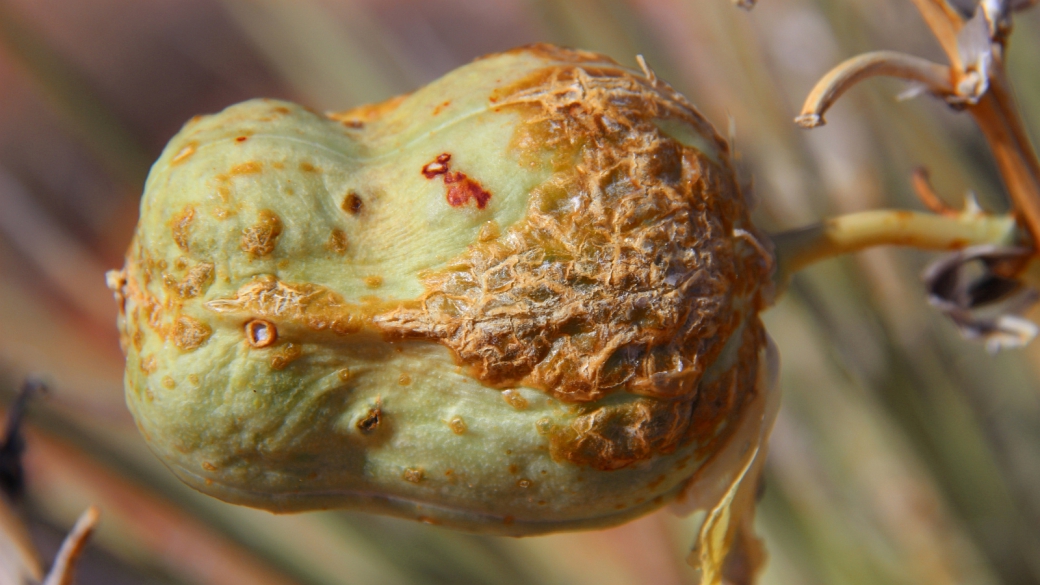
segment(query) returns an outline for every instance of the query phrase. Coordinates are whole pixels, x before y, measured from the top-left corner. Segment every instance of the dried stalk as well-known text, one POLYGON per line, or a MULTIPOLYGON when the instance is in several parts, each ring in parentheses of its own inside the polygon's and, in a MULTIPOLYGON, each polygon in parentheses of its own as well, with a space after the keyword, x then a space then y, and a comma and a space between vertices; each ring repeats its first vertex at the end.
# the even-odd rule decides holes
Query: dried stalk
POLYGON ((951 215, 942 215, 901 210, 874 210, 839 216, 814 225, 777 234, 772 237, 776 249, 778 265, 775 274, 778 290, 782 290, 793 273, 818 261, 880 245, 898 245, 934 250, 955 250, 979 244, 1010 245, 1015 243, 1018 233, 1014 218, 1010 216, 996 216, 967 211, 951 215))
POLYGON ((1010 27, 1010 12, 1036 3, 1032 1, 1015 3, 1007 0, 982 1, 972 19, 966 22, 945 0, 912 0, 945 52, 950 63, 949 67, 905 54, 885 51, 869 53, 844 61, 821 79, 810 93, 796 122, 807 129, 824 124, 824 113, 852 86, 872 76, 890 76, 922 84, 930 93, 972 114, 990 145, 1013 206, 1013 214, 1005 217, 991 216, 972 210, 958 213, 948 208, 933 192, 924 173, 915 173, 914 187, 920 198, 935 214, 882 210, 831 218, 823 223, 774 236, 778 258, 777 282, 782 286, 792 272, 818 260, 880 244, 907 245, 926 249, 949 250, 982 243, 1008 245, 1019 242, 1017 223, 1030 235, 1034 252, 1040 239, 1040 163, 1017 110, 1002 58, 1010 27))

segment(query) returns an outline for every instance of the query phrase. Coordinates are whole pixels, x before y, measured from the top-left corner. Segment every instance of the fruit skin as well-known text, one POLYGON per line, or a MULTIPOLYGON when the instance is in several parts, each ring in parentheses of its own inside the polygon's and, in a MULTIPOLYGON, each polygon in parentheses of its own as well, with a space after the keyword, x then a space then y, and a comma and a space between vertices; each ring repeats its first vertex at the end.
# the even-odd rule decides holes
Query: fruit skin
POLYGON ((539 45, 490 56, 458 69, 410 96, 326 117, 285 101, 253 100, 188 122, 151 169, 125 268, 108 276, 120 307, 128 405, 150 447, 185 483, 222 500, 282 512, 337 507, 387 513, 479 532, 519 535, 614 525, 656 508, 702 479, 695 476, 766 393, 760 373, 765 335, 758 317, 769 265, 754 235, 723 141, 686 101, 660 80, 644 78, 600 55, 539 45))

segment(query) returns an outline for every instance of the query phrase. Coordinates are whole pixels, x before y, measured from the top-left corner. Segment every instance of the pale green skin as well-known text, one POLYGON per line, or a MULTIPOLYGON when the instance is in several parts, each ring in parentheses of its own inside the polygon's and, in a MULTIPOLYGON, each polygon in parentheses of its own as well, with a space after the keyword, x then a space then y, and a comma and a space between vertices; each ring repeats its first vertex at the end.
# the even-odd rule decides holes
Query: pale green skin
MULTIPOLYGON (((208 324, 213 334, 198 348, 185 352, 134 317, 139 303, 132 295, 125 301, 127 339, 140 330, 140 350, 127 341, 127 403, 153 451, 187 484, 223 500, 281 512, 321 508, 351 508, 426 520, 468 530, 517 535, 613 525, 638 516, 672 498, 704 461, 693 455, 698 443, 617 471, 602 471, 553 459, 536 423, 546 418, 563 428, 576 416, 572 408, 536 389, 518 388, 530 406, 520 411, 457 365, 449 349, 429 341, 390 342, 373 333, 341 335, 279 325, 279 344, 259 349, 247 345, 242 328, 249 314, 217 314, 204 303, 230 296, 256 276, 275 275, 286 283, 317 283, 338 292, 349 303, 374 294, 383 299, 416 299, 423 291, 418 272, 439 267, 474 243, 482 226, 494 218, 503 233, 524 215, 529 190, 550 176, 549 164, 522 165, 509 143, 520 118, 516 111, 495 112, 487 96, 548 62, 522 51, 479 61, 452 73, 411 96, 397 110, 357 131, 290 103, 252 100, 188 124, 169 144, 148 177, 136 239, 126 276, 169 308, 166 323, 182 313, 208 324), (463 169, 493 194, 486 209, 450 207, 445 199, 443 182, 424 178, 419 170, 442 152, 452 152, 452 169, 463 169), (199 297, 181 300, 165 287, 157 270, 145 286, 141 254, 165 263, 174 280, 202 261, 216 266, 213 282, 199 297), (271 255, 256 259, 239 247, 243 230, 257 223, 259 209, 273 210, 282 221, 282 233, 271 255), (174 242, 169 221, 187 205, 196 207, 186 254, 174 242), (229 204, 219 200, 217 176, 238 164, 262 162, 263 172, 232 177, 229 204), (271 368, 271 358, 285 340, 302 346, 302 356, 280 371, 271 368), (355 426, 378 404, 384 416, 378 430, 367 436, 355 426), (356 218, 340 209, 345 195, 354 189, 364 199, 364 212, 356 218), (333 228, 346 232, 350 246, 343 256, 324 246, 333 228), (447 422, 459 415, 467 431, 456 435, 447 422), (194 141, 200 146, 176 165, 171 161, 194 141), (424 470, 419 482, 404 480, 407 470, 424 470), (213 215, 218 206, 234 211, 226 220, 213 215), (364 284, 369 275, 384 279, 377 289, 364 284), (145 373, 141 360, 155 359, 155 371, 145 373), (301 161, 322 169, 320 173, 300 171, 301 161), (450 100, 436 116, 432 110, 450 100)), ((728 351, 707 374, 707 378, 732 366, 736 351, 728 351)), ((638 397, 620 392, 606 401, 630 401, 638 397)))

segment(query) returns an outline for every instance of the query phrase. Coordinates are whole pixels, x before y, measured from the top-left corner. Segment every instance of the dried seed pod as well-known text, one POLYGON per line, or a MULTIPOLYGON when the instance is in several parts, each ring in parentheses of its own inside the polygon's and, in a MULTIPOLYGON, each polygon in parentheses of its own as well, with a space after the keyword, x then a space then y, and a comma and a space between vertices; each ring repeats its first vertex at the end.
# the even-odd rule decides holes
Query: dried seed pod
POLYGON ((764 332, 758 316, 767 269, 723 141, 697 112, 671 88, 595 54, 534 46, 477 60, 407 97, 326 117, 289 103, 257 99, 192 121, 172 140, 148 177, 138 228, 123 272, 109 275, 121 307, 120 325, 127 354, 127 400, 149 445, 187 484, 224 500, 279 511, 345 506, 415 518, 483 532, 525 534, 615 524, 651 510, 708 478, 705 463, 727 448, 749 415, 761 421, 764 332), (188 296, 177 286, 203 266, 188 296))

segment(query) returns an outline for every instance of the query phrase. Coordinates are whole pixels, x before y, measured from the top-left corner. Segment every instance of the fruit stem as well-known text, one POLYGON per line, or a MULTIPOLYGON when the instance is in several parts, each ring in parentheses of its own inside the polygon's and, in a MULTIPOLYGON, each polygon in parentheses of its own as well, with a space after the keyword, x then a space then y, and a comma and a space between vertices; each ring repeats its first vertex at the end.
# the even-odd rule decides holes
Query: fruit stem
POLYGON ((818 261, 880 245, 899 245, 931 250, 955 250, 974 245, 989 244, 1006 246, 1016 243, 1024 235, 1019 231, 1014 216, 983 214, 972 208, 955 214, 943 215, 903 210, 876 210, 853 213, 827 219, 820 223, 772 235, 777 262, 774 277, 777 295, 786 287, 793 273, 818 261))

